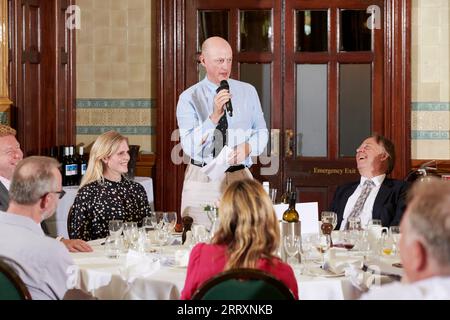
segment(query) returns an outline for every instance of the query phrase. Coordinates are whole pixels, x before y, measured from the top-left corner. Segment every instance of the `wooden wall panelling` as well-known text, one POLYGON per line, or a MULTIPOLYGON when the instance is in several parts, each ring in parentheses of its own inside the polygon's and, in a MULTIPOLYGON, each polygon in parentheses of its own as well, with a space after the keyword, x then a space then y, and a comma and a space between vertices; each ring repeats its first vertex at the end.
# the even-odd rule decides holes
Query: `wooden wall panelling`
POLYGON ((62 0, 9 0, 11 61, 10 66, 11 83, 10 88, 10 95, 13 101, 13 110, 12 119, 13 124, 18 130, 18 137, 25 155, 40 154, 46 154, 49 148, 55 145, 74 143, 74 128, 75 66, 73 49, 74 41, 74 31, 65 28, 65 8, 74 1, 62 0))

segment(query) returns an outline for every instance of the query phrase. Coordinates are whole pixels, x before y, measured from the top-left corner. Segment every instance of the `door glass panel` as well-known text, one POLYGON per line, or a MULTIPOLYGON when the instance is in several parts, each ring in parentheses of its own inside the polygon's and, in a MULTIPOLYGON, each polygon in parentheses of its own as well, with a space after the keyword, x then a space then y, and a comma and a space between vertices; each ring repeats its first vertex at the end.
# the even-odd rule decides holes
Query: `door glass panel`
POLYGON ((271 94, 271 64, 262 64, 240 63, 240 80, 252 84, 256 88, 261 104, 267 126, 270 131, 271 128, 271 103, 272 99, 271 94))
POLYGON ((219 36, 223 38, 228 40, 228 10, 222 10, 224 11, 216 10, 198 10, 198 36, 197 51, 200 52, 202 43, 208 38, 212 36, 219 36))
POLYGON ((371 31, 368 27, 367 23, 371 15, 364 10, 340 10, 340 17, 341 21, 340 28, 340 51, 372 51, 371 31))
POLYGON ((272 39, 273 35, 272 18, 272 14, 271 10, 244 10, 240 12, 240 52, 268 52, 272 51, 272 39))
POLYGON ((317 52, 328 51, 328 11, 308 10, 300 10, 296 12, 296 51, 303 52, 317 52))
POLYGON ((339 89, 339 153, 341 157, 354 157, 356 149, 364 139, 371 134, 371 112, 372 108, 371 95, 371 76, 372 78, 371 64, 340 64, 339 89))
POLYGON ((296 143, 297 149, 297 156, 308 157, 327 157, 327 94, 328 90, 327 77, 327 64, 299 64, 297 67, 297 87, 296 91, 297 129, 296 143))
MULTIPOLYGON (((228 40, 228 18, 228 10, 198 10, 198 28, 197 32, 198 36, 197 51, 201 53, 201 46, 204 41, 208 38, 214 36, 219 36, 223 38, 228 40)), ((204 79, 206 72, 205 68, 198 62, 198 81, 204 79)))

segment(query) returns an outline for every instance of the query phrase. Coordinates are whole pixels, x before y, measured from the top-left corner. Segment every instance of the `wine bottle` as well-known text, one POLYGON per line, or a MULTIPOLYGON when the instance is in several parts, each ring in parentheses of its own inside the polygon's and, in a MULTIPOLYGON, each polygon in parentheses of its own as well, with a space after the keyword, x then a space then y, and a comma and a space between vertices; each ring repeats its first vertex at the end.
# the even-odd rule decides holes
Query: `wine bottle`
POLYGON ((281 203, 288 204, 289 202, 289 198, 291 194, 292 190, 292 182, 291 178, 288 178, 286 182, 286 187, 285 191, 282 195, 281 198, 281 203))
POLYGON ((69 184, 69 177, 68 172, 70 169, 70 167, 68 161, 69 148, 67 147, 63 147, 63 151, 61 160, 62 176, 62 182, 63 186, 68 186, 69 184))
POLYGON ((296 209, 295 209, 297 194, 294 190, 294 192, 291 192, 289 200, 289 207, 283 214, 283 221, 288 222, 299 222, 299 215, 296 209))
POLYGON ((87 162, 84 156, 84 148, 85 147, 81 146, 79 148, 79 154, 77 164, 78 162, 78 184, 81 184, 81 181, 86 172, 87 166, 87 162))
POLYGON ((73 146, 70 146, 69 149, 69 155, 68 159, 69 167, 68 173, 69 179, 68 177, 69 182, 69 186, 70 184, 72 186, 77 184, 78 175, 77 170, 78 172, 77 162, 75 161, 74 154, 74 150, 73 146))

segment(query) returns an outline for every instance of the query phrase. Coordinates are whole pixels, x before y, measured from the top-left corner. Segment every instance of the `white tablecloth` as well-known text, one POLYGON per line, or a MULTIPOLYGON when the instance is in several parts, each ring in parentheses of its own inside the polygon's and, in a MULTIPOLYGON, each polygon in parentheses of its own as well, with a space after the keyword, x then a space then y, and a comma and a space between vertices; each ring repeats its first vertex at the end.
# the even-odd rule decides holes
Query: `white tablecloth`
MULTIPOLYGON (((184 284, 186 273, 186 268, 163 266, 149 276, 145 277, 139 277, 131 283, 127 283, 120 275, 119 268, 124 265, 125 254, 118 259, 106 258, 103 246, 93 245, 94 252, 90 253, 70 253, 79 269, 79 276, 77 284, 77 288, 82 289, 101 299, 146 300, 163 300, 178 299, 184 284)), ((173 254, 182 246, 165 246, 163 249, 164 254, 173 254)))
MULTIPOLYGON (((65 238, 69 238, 67 228, 67 219, 69 211, 75 199, 78 190, 78 186, 68 186, 63 188, 66 193, 64 197, 60 199, 56 213, 45 221, 48 228, 50 235, 54 237, 61 236, 65 238)), ((135 177, 135 181, 141 184, 144 188, 147 194, 148 200, 153 211, 154 209, 154 205, 153 184, 152 179, 148 177, 135 177)))
MULTIPOLYGON (((105 255, 103 246, 96 245, 93 253, 72 253, 71 255, 79 269, 79 279, 77 287, 89 292, 100 299, 134 299, 161 300, 178 299, 183 288, 187 269, 185 268, 162 266, 159 270, 147 277, 138 277, 133 283, 129 284, 120 277, 119 269, 124 263, 124 259, 109 259, 105 255)), ((329 300, 341 300, 356 299, 361 295, 361 291, 352 285, 350 279, 344 276, 329 278, 300 275, 295 268, 294 270, 296 275, 299 291, 299 298, 302 300, 314 300, 318 299, 329 300)), ((164 252, 168 254, 174 253, 181 246, 164 246, 164 252)))

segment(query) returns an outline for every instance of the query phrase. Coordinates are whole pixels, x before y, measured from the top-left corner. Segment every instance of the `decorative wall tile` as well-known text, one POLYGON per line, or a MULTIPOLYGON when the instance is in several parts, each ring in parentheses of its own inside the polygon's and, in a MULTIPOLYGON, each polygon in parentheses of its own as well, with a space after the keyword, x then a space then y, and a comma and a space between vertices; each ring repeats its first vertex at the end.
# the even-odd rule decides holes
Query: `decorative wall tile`
POLYGON ((414 159, 427 159, 446 160, 450 159, 450 140, 412 140, 411 149, 413 155, 415 155, 414 159))
POLYGON ((412 159, 450 159, 450 91, 450 55, 449 14, 449 0, 412 0, 412 21, 411 28, 412 33, 411 74, 412 82, 411 86, 412 106, 412 159))
POLYGON ((155 104, 155 100, 151 99, 77 99, 76 104, 77 109, 84 108, 142 108, 146 109, 147 108, 154 108, 155 104))

